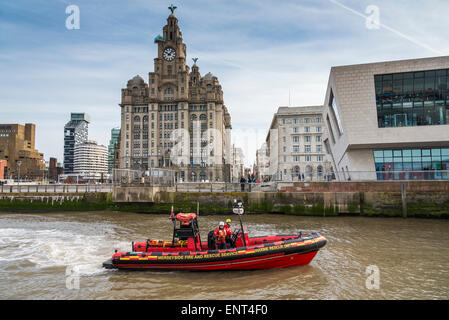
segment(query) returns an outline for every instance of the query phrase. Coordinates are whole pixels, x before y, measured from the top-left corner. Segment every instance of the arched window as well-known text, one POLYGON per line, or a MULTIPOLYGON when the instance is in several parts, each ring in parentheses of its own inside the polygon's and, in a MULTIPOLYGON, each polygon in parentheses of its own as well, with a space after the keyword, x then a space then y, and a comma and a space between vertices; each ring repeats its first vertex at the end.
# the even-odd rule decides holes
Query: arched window
POLYGON ((195 172, 191 172, 191 180, 192 182, 196 182, 197 177, 196 179, 196 173, 195 172))
POLYGON ((134 118, 134 122, 140 122, 140 117, 139 116, 135 116, 134 118))
POLYGON ((205 114, 201 114, 200 116, 200 120, 207 120, 207 115, 205 114))
POLYGON ((197 120, 197 115, 193 114, 191 116, 191 120, 197 120))
POLYGON ((144 116, 143 119, 144 124, 146 122, 148 122, 148 116, 144 116))
POLYGON ((201 172, 200 175, 200 181, 206 181, 206 173, 205 172, 201 172))

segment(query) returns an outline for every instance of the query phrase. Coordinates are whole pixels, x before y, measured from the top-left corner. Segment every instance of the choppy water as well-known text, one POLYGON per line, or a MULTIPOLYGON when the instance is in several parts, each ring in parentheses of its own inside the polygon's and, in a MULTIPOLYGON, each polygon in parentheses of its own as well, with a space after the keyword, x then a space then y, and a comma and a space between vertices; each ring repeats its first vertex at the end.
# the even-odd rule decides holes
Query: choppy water
MULTIPOLYGON (((243 216, 251 235, 296 233, 300 230, 318 230, 329 240, 327 245, 320 251, 310 265, 274 270, 219 272, 141 271, 128 271, 106 270, 102 268, 102 262, 109 259, 115 249, 130 250, 130 243, 134 240, 141 241, 147 239, 171 239, 171 225, 167 215, 152 215, 110 212, 80 213, 20 214, 0 214, 0 298, 5 299, 449 299, 449 221, 410 219, 344 217, 335 218, 299 217, 276 215, 243 216), (368 289, 366 268, 372 265, 378 266, 379 274, 379 289, 368 289), (76 270, 79 277, 79 290, 73 280, 76 270)), ((224 217, 204 216, 199 220, 203 238, 224 217)))

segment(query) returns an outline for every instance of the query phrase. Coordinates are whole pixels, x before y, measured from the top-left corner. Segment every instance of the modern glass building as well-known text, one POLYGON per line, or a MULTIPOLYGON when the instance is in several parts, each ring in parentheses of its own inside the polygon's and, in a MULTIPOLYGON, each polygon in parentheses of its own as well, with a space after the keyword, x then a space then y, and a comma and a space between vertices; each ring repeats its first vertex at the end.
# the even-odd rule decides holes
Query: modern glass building
POLYGON ((112 129, 111 130, 111 138, 109 142, 108 151, 108 172, 111 173, 114 166, 114 159, 115 149, 119 141, 120 132, 120 128, 114 128, 112 129))
POLYGON ((75 146, 82 143, 87 142, 88 138, 88 125, 90 121, 90 117, 84 113, 71 113, 71 119, 64 127, 64 174, 70 174, 74 173, 74 160, 75 146))
POLYGON ((440 57, 394 61, 334 67, 331 68, 323 115, 327 131, 324 142, 338 180, 360 180, 393 179, 397 180, 422 179, 448 179, 449 149, 449 55, 440 57))

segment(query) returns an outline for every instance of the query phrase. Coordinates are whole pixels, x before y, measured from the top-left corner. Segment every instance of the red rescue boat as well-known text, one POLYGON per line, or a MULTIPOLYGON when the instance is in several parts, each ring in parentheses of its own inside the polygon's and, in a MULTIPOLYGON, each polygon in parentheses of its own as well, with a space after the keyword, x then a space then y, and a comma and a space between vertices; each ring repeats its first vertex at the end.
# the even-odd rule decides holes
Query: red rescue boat
POLYGON ((301 233, 294 235, 280 235, 253 237, 249 237, 241 219, 244 210, 241 202, 236 202, 233 211, 239 216, 241 229, 233 233, 226 249, 216 249, 212 230, 209 234, 207 243, 201 240, 198 224, 198 216, 194 213, 178 213, 175 217, 172 210, 171 217, 173 224, 173 237, 171 241, 149 240, 142 242, 132 243, 132 250, 128 252, 115 252, 110 260, 103 263, 104 267, 110 269, 129 269, 140 270, 144 269, 181 270, 250 270, 274 268, 281 268, 308 264, 327 241, 324 237, 317 233, 301 233))

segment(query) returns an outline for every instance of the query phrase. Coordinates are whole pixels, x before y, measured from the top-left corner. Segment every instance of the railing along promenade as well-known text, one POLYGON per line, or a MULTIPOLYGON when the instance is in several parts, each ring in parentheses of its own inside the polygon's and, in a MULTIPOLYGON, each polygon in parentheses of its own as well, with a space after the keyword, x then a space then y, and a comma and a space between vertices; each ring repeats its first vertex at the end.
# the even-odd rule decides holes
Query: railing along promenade
POLYGON ((22 184, 12 184, 0 185, 0 193, 77 193, 104 192, 108 193, 112 192, 113 186, 112 184, 26 184, 20 183, 22 184))
POLYGON ((170 191, 179 192, 275 192, 287 185, 296 182, 301 182, 305 183, 314 182, 368 182, 429 181, 449 181, 449 170, 396 171, 356 171, 324 173, 313 173, 302 175, 295 175, 283 180, 274 180, 266 182, 256 182, 252 183, 244 182, 210 182, 206 181, 186 182, 175 182, 174 173, 167 170, 162 170, 152 171, 150 175, 131 174, 116 176, 111 184, 30 184, 18 183, 0 185, 0 193, 69 193, 112 192, 114 187, 150 187, 155 186, 170 187, 170 191))

